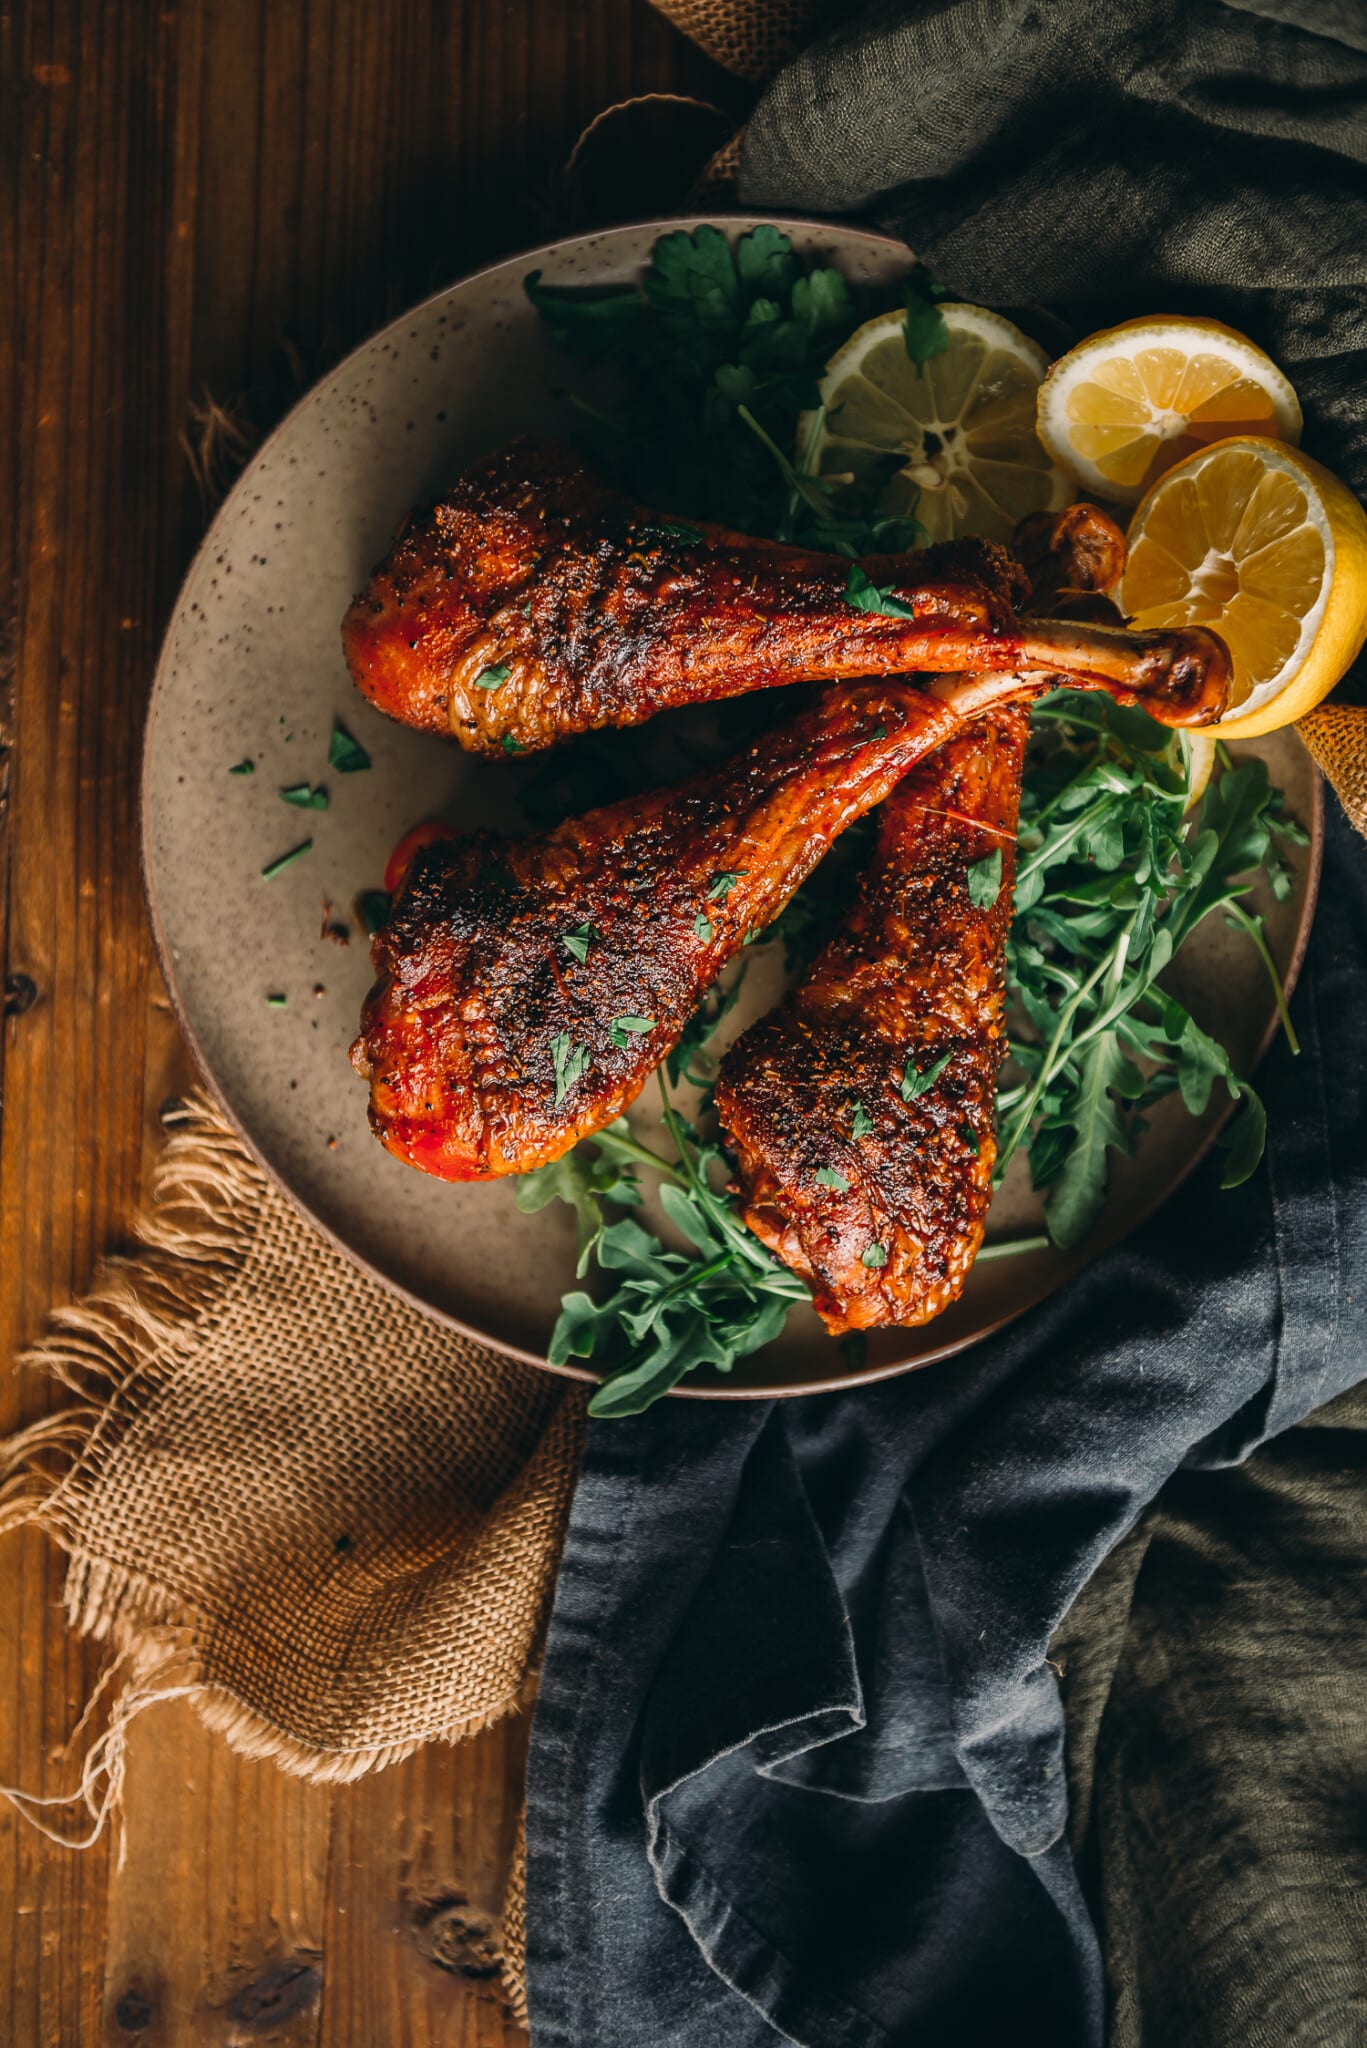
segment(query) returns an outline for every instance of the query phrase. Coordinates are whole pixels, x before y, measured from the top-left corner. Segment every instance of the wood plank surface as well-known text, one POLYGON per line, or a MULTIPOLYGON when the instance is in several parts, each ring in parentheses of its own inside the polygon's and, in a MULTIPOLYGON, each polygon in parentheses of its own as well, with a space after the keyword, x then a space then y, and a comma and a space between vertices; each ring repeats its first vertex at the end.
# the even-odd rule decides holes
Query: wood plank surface
MULTIPOLYGON (((137 788, 141 720, 159 637, 203 515, 180 443, 206 393, 241 408, 264 430, 317 373, 409 301, 556 226, 557 171, 586 122, 617 99, 656 89, 735 101, 729 83, 638 0, 32 0, 0 15, 0 846, 0 1431, 43 1412, 49 1390, 9 1369, 55 1303, 81 1293, 102 1256, 125 1243, 157 1143, 159 1105, 193 1078, 153 962, 138 877, 137 788)), ((458 1750, 438 1748, 353 1787, 322 1791, 233 1756, 180 1703, 150 1709, 131 1736, 123 1865, 107 1840, 85 1853, 53 1846, 0 1805, 0 2041, 7 2048, 88 2048, 87 2044, 281 2043, 281 2048, 490 2048, 518 2040, 483 1945, 510 1851, 526 1727, 511 1723, 458 1750)), ((99 1671, 99 1655, 63 1628, 61 1556, 36 1535, 0 1541, 0 1783, 56 1794, 72 1782, 62 1746, 99 1671)))

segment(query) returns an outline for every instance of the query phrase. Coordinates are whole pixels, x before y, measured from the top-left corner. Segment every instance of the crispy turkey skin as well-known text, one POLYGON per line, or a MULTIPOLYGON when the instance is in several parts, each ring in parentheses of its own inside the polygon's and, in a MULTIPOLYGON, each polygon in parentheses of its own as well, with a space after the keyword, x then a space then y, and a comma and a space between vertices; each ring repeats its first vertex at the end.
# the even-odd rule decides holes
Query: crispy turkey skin
POLYGON ((412 726, 451 735, 473 752, 531 751, 587 729, 638 724, 661 710, 802 680, 1047 668, 1182 701, 1182 723, 1207 723, 1223 709, 1229 668, 1224 644, 1202 628, 1149 634, 1023 623, 1016 615, 1027 585, 1010 553, 991 542, 969 540, 864 562, 864 571, 904 614, 862 609, 849 600, 850 563, 658 515, 632 504, 556 443, 521 441, 469 472, 433 507, 415 513, 342 622, 343 647, 354 682, 377 707, 412 726))
POLYGON ((757 1236, 810 1285, 816 1308, 832 1332, 930 1321, 957 1297, 981 1242, 996 1152, 994 1095, 1004 1051, 1004 946, 1014 884, 1015 832, 1029 709, 1009 704, 952 737, 907 777, 883 811, 877 848, 845 926, 782 1006, 747 1030, 723 1059, 715 1092, 719 1115, 736 1157, 744 1220, 757 1236), (976 903, 970 877, 977 863, 1000 860, 999 884, 986 905, 976 903))

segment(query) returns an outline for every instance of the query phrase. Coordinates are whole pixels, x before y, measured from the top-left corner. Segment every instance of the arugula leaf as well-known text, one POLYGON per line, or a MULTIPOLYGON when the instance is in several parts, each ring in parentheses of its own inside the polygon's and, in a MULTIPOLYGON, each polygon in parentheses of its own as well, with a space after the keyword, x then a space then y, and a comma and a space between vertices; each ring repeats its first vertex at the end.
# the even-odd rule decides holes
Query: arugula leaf
POLYGON ((234 776, 249 776, 255 772, 255 762, 249 758, 245 758, 229 768, 228 773, 234 776))
MULTIPOLYGON (((636 1170, 612 1156, 606 1142, 593 1157, 585 1146, 578 1146, 561 1158, 518 1178, 514 1195, 517 1208, 524 1213, 535 1213, 556 1199, 572 1204, 576 1212, 578 1246, 577 1275, 584 1276, 606 1226, 603 1204, 639 1205, 642 1199, 636 1170)), ((604 1140, 630 1138, 625 1119, 619 1119, 601 1134, 604 1140)))
POLYGON ((852 1133, 856 1140, 871 1133, 874 1127, 873 1120, 866 1110, 862 1102, 856 1101, 853 1106, 852 1133))
POLYGON ((1081 1058, 1078 1082, 1058 1113, 1058 1124, 1074 1133, 1044 1206, 1052 1240, 1065 1250, 1076 1246, 1088 1234, 1104 1200, 1107 1176, 1106 1157, 1107 1151, 1129 1152, 1129 1140, 1110 1091, 1118 1083, 1123 1059, 1114 1031, 1097 1037, 1081 1058))
POLYGON ((705 944, 710 943, 714 935, 714 927, 704 914, 698 913, 694 921, 694 932, 696 937, 705 944))
POLYGON ((815 1178, 818 1185, 842 1194, 848 1192, 850 1183, 838 1170, 824 1166, 816 1171, 815 1178))
POLYGON ((505 663, 499 663, 487 667, 480 671, 474 679, 476 687, 483 691, 491 691, 507 681, 512 672, 510 666, 505 663))
POLYGON ((868 1246, 861 1256, 861 1262, 866 1268, 875 1269, 881 1269, 886 1266, 888 1256, 886 1248, 882 1245, 876 1243, 868 1246))
POLYGON ((970 865, 967 871, 967 884, 970 901, 975 909, 988 909, 995 903, 1000 893, 1004 857, 999 847, 988 855, 970 865))
POLYGON ((619 1276, 615 1286, 599 1303, 582 1290, 566 1294, 547 1354, 554 1365, 575 1358, 601 1360, 607 1375, 590 1403, 591 1414, 610 1417, 638 1413, 690 1372, 708 1364, 723 1372, 777 1336, 793 1302, 809 1298, 802 1282, 769 1254, 741 1223, 735 1203, 712 1186, 710 1171, 721 1159, 716 1147, 701 1144, 664 1095, 665 1120, 678 1155, 674 1163, 635 1143, 621 1120, 560 1161, 525 1178, 518 1204, 535 1207, 556 1197, 574 1203, 580 1218, 580 1275, 594 1260, 604 1272, 619 1276), (620 1199, 621 1184, 639 1201, 635 1172, 615 1183, 623 1159, 658 1170, 664 1181, 659 1195, 668 1219, 693 1248, 693 1257, 673 1251, 631 1219, 605 1223, 601 1204, 620 1199), (586 1167, 577 1163, 590 1148, 600 1156, 586 1167))
POLYGON ((591 923, 586 922, 562 936, 561 943, 572 956, 582 964, 586 959, 590 946, 598 935, 591 923))
POLYGON ((328 793, 324 787, 313 787, 305 783, 280 788, 278 793, 282 801, 295 807, 326 811, 329 805, 328 793))
POLYGON ((1160 984, 1160 977, 1200 923, 1217 909, 1250 938, 1268 970, 1293 1052, 1297 1044, 1259 918, 1242 903, 1255 869, 1279 860, 1273 845, 1283 836, 1278 799, 1257 759, 1227 767, 1210 785, 1194 823, 1187 814, 1187 770, 1179 742, 1141 711, 1064 690, 1038 705, 1022 801, 1015 914, 1007 946, 1008 987, 1024 1027, 1013 1027, 1012 1065, 1027 1076, 1023 1085, 1007 1084, 998 1181, 1021 1144, 1028 1149, 1034 1185, 1051 1189, 1046 1211, 1052 1237, 1061 1245, 1082 1243, 1105 1202, 1111 1151, 1127 1151, 1142 1130, 1144 1108, 1176 1089, 1190 1114, 1206 1115, 1217 1079, 1240 1106, 1228 1135, 1227 1173, 1243 1178, 1257 1163, 1266 1127, 1261 1105, 1221 1047, 1160 984))

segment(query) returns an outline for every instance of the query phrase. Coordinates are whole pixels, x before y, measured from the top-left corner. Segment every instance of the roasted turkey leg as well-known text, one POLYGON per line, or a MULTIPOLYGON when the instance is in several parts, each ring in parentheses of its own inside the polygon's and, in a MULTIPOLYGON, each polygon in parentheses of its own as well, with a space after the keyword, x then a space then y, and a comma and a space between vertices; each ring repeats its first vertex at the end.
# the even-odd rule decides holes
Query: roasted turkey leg
MULTIPOLYGON (((1001 706, 969 725, 904 778, 882 809, 879 840, 848 921, 785 1002, 742 1034, 722 1063, 715 1095, 736 1158, 744 1217, 752 1231, 811 1286, 817 1309, 832 1331, 928 1322, 958 1297, 979 1246, 991 1197, 997 1077, 1007 1046, 1004 1024, 1004 945, 1011 914, 1021 776, 1029 714, 1024 705, 1001 706)), ((1124 569, 1124 537, 1110 519, 1090 505, 1024 522, 1014 541, 1042 606, 1118 617, 1105 595, 1124 569)), ((978 680, 964 678, 964 697, 970 701, 978 680)))
POLYGON ((373 951, 380 980, 367 1000, 352 1062, 371 1083, 371 1119, 378 1136, 394 1154, 444 1179, 469 1180, 522 1172, 553 1159, 621 1113, 677 1038, 703 993, 745 938, 770 923, 846 825, 886 796, 905 771, 962 726, 966 701, 973 711, 1051 686, 1050 674, 941 679, 932 690, 898 681, 830 685, 787 727, 765 735, 733 761, 679 785, 599 809, 531 838, 500 839, 484 833, 421 851, 373 951))
POLYGON ((1205 628, 1138 634, 1077 624, 1025 624, 1015 615, 1025 584, 1007 551, 985 541, 965 541, 863 564, 867 577, 908 615, 861 610, 847 596, 850 563, 665 518, 631 504, 555 443, 519 442, 459 481, 442 504, 414 516, 343 622, 345 656, 357 685, 378 707, 410 725, 453 735, 473 752, 528 751, 597 727, 635 725, 667 707, 707 701, 777 684, 915 673, 1047 669, 1181 703, 1181 723, 1207 724, 1223 711, 1228 683, 1228 652, 1205 628))
POLYGON ((1003 1022, 1004 944, 1011 913, 1022 766, 1029 707, 1012 703, 965 727, 908 775, 883 810, 877 848, 851 915, 800 987, 731 1046, 717 1077, 716 1106, 737 1161, 744 1219, 752 1231, 811 1287, 816 1308, 832 1331, 929 1321, 957 1298, 981 1242, 996 1158, 995 1093, 1006 1042, 1003 1022), (976 871, 997 885, 984 905, 974 901, 969 878, 976 871))

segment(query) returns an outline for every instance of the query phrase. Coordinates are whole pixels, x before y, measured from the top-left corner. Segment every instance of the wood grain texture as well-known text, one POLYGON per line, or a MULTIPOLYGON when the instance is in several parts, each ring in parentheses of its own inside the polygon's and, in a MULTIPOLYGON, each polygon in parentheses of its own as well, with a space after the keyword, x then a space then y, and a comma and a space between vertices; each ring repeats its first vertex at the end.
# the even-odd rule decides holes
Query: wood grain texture
MULTIPOLYGON (((28 0, 0 15, 0 670, 0 953, 6 1000, 0 1040, 0 1430, 40 1413, 50 1396, 9 1364, 128 1234, 156 1147, 158 1106, 193 1078, 152 959, 138 875, 137 778, 142 713, 162 627, 203 518, 180 442, 204 393, 239 406, 264 431, 322 369, 409 301, 556 228, 557 172, 583 125, 614 100, 654 89, 729 98, 729 83, 637 0, 28 0)), ((435 1749, 353 1788, 324 1792, 234 1757, 180 1704, 152 1708, 131 1739, 126 1857, 56 1848, 0 1806, 0 2042, 11 2048, 127 2043, 493 2048, 518 2040, 482 1946, 511 1846, 525 1728, 515 1723, 459 1750, 435 1749)), ((54 1794, 72 1782, 62 1748, 98 1670, 98 1656, 64 1631, 61 1557, 36 1536, 0 1544, 0 1782, 54 1794)))

